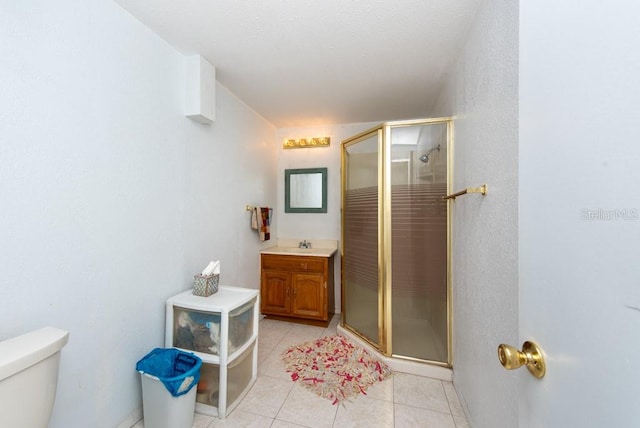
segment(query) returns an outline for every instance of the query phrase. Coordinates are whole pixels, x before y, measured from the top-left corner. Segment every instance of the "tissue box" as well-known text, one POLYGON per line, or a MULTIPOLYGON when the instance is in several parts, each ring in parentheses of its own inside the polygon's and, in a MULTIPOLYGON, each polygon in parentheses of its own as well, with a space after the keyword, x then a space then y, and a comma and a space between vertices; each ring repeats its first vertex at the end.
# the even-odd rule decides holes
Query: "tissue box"
POLYGON ((194 295, 206 297, 218 292, 219 274, 203 275, 199 274, 194 276, 193 293, 194 295))

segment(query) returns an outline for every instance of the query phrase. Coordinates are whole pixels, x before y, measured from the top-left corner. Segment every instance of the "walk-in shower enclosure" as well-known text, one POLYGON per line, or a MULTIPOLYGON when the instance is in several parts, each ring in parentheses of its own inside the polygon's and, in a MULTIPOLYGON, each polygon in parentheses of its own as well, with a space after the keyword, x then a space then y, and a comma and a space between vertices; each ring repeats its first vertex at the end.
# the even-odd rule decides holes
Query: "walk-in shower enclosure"
POLYGON ((451 318, 449 252, 450 232, 448 202, 442 198, 448 194, 451 172, 452 122, 447 118, 385 123, 342 142, 342 322, 344 327, 368 342, 386 356, 429 362, 447 366, 451 366, 451 318))

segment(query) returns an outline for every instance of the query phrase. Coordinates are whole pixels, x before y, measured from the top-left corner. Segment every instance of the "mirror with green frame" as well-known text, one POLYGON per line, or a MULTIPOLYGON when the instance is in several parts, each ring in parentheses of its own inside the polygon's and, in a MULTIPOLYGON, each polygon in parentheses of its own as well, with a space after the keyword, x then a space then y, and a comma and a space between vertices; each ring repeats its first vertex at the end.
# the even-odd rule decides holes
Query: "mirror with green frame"
POLYGON ((327 213, 327 168, 307 168, 305 169, 285 169, 285 213, 327 213))

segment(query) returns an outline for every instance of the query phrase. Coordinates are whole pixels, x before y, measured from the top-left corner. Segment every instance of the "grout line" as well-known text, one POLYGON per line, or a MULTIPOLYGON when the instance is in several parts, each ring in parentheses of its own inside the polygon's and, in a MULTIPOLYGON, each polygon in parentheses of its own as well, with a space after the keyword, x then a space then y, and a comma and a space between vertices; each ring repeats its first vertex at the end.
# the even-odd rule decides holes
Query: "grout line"
MULTIPOLYGON (((214 418, 216 417, 212 418, 209 424, 208 424, 206 428, 213 428, 214 424, 216 418, 214 418)), ((228 415, 227 416, 228 418, 228 415)))
POLYGON ((429 408, 416 406, 414 405, 402 403, 398 403, 394 402, 393 405, 397 404, 402 406, 409 407, 416 409, 426 410, 432 412, 451 416, 453 419, 453 415, 450 413, 444 412, 437 410, 429 408))
POLYGON ((392 424, 394 428, 395 426, 395 421, 396 423, 395 416, 396 404, 393 400, 392 403, 392 424))
MULTIPOLYGON (((452 413, 451 403, 445 387, 443 382, 441 379, 440 383, 444 393, 445 397, 446 398, 449 410, 449 414, 451 414, 453 418, 453 411, 452 413)), ((455 426, 455 422, 454 420, 454 424, 455 426)))
MULTIPOLYGON (((278 410, 274 418, 274 421, 277 420, 278 415, 282 409, 289 398, 295 386, 295 383, 294 386, 291 388, 290 389, 278 410)), ((284 421, 287 422, 289 421, 284 421)))

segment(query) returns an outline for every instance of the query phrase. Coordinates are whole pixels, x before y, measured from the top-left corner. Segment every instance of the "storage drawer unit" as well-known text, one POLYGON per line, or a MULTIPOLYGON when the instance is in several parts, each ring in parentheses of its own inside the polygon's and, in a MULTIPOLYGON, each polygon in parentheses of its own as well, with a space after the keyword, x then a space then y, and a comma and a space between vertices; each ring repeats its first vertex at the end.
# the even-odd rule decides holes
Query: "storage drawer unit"
POLYGON ((195 296, 189 290, 167 300, 165 347, 174 347, 193 352, 203 360, 201 379, 197 387, 196 412, 223 418, 233 409, 255 381, 257 374, 257 350, 259 295, 258 290, 224 286, 220 286, 217 293, 207 297, 195 296))

